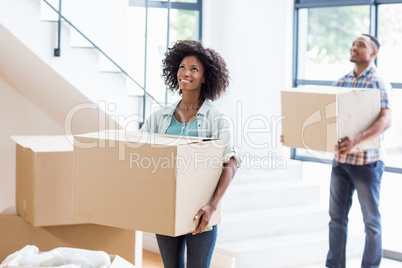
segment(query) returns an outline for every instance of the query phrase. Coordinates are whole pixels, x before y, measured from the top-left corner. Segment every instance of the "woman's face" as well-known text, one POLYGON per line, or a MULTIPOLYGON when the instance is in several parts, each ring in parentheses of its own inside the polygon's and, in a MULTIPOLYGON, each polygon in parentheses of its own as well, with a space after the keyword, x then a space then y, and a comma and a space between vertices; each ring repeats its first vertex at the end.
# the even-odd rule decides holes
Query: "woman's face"
POLYGON ((197 57, 193 56, 187 56, 180 62, 179 68, 177 72, 177 76, 179 87, 183 92, 188 91, 201 91, 202 84, 205 83, 204 72, 204 68, 202 64, 197 57))

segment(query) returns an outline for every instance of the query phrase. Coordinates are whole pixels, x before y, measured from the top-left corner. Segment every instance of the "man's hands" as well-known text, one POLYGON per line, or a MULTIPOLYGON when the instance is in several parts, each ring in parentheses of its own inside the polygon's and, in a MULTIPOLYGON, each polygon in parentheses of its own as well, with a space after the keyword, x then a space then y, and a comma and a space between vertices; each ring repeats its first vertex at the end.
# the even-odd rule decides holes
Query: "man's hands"
POLYGON ((336 146, 336 150, 338 155, 345 155, 349 154, 358 143, 357 139, 347 136, 342 138, 338 141, 338 145, 336 146))

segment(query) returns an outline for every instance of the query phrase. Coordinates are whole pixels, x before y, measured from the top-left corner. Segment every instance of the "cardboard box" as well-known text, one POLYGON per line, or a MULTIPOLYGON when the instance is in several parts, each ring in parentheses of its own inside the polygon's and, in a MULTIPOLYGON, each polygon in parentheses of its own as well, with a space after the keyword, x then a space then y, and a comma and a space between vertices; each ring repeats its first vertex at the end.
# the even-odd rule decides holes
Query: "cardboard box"
MULTIPOLYGON (((76 136, 74 142, 76 203, 75 214, 79 220, 105 225, 173 236, 183 235, 194 231, 199 223, 193 219, 200 208, 207 204, 210 200, 216 187, 222 171, 222 160, 223 148, 220 140, 206 140, 196 137, 186 137, 136 132, 134 133, 108 131, 76 136)), ((210 221, 211 226, 220 223, 221 214, 219 206, 210 221)))
MULTIPOLYGON (((110 264, 109 268, 135 268, 135 266, 131 263, 121 257, 117 255, 109 255, 111 260, 111 264, 110 264)), ((0 268, 22 268, 26 267, 35 268, 39 268, 41 267, 25 266, 19 266, 20 263, 17 256, 15 259, 11 260, 9 264, 5 265, 0 265, 0 268)), ((58 268, 56 267, 47 267, 50 268, 58 268)))
POLYGON ((9 255, 21 249, 27 245, 35 245, 42 251, 49 251, 58 247, 69 247, 104 251, 109 254, 118 255, 130 262, 135 264, 136 256, 136 238, 135 231, 128 230, 104 226, 92 224, 58 226, 44 227, 35 227, 20 216, 15 214, 0 214, 0 262, 4 260, 9 255))
POLYGON ((55 135, 51 136, 13 136, 12 138, 16 143, 16 199, 17 213, 35 226, 48 226, 87 223, 73 219, 74 194, 73 191, 73 146, 64 135, 55 135))
MULTIPOLYGON (((335 147, 339 139, 346 136, 354 136, 362 132, 372 125, 378 118, 380 114, 380 90, 376 89, 351 88, 335 87, 318 87, 316 88, 295 88, 291 90, 281 92, 282 112, 282 134, 284 137, 284 145, 289 147, 328 152, 335 152, 335 147)), ((358 145, 354 150, 358 151, 370 149, 379 148, 380 144, 380 137, 379 137, 358 145)))

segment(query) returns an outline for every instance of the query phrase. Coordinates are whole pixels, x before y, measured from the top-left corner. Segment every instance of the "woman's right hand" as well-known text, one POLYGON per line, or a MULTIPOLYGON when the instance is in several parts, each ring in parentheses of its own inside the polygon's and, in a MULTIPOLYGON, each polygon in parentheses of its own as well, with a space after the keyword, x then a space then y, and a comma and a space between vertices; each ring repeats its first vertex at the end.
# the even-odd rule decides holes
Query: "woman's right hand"
POLYGON ((200 219, 198 227, 192 234, 194 235, 200 233, 204 232, 205 230, 208 226, 213 213, 215 212, 216 208, 215 206, 215 208, 210 204, 208 204, 201 208, 194 218, 196 220, 200 219))

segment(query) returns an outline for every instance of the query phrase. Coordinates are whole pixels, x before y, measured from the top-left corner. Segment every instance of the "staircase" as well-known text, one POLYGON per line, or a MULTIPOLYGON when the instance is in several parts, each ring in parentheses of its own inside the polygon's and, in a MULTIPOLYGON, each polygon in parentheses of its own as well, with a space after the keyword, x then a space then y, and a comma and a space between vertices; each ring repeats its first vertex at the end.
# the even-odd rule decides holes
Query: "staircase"
MULTIPOLYGON (((268 170, 257 170, 240 168, 222 201, 222 222, 218 228, 218 239, 210 268, 307 268, 311 265, 324 265, 328 247, 328 200, 327 196, 329 176, 328 170, 321 170, 323 165, 311 166, 297 160, 288 160, 286 169, 268 170), (312 173, 320 177, 318 181, 307 178, 312 173), (306 172, 302 169, 306 166, 310 170, 306 172)), ((359 217, 360 213, 357 206, 351 212, 351 224, 349 231, 347 258, 359 257, 362 253, 364 237, 359 217)), ((145 250, 159 253, 154 234, 144 233, 144 239, 143 246, 145 250)))
MULTIPOLYGON (((120 128, 137 129, 141 120, 142 96, 128 96, 126 88, 126 75, 105 63, 104 56, 77 37, 77 32, 62 21, 61 34, 61 57, 54 57, 53 52, 56 45, 57 24, 55 20, 57 16, 49 16, 49 8, 45 8, 46 4, 40 0, 1 0, 0 5, 0 36, 2 40, 9 40, 0 44, 0 71, 17 90, 34 104, 41 108, 63 127, 66 123, 66 116, 74 119, 75 133, 101 130, 107 128, 120 128)), ((117 36, 118 28, 113 26, 106 27, 100 26, 105 36, 113 39, 114 51, 107 45, 102 49, 124 68, 126 59, 121 54, 125 54, 125 41, 117 36)), ((120 26, 124 25, 127 5, 127 1, 115 0, 110 11, 121 15, 118 22, 120 26)), ((68 5, 74 3, 79 6, 92 1, 79 2, 72 0, 63 2, 63 8, 69 9, 68 5)), ((107 0, 95 1, 96 5, 106 5, 107 0)), ((102 42, 99 37, 95 37, 96 41, 102 42)))

